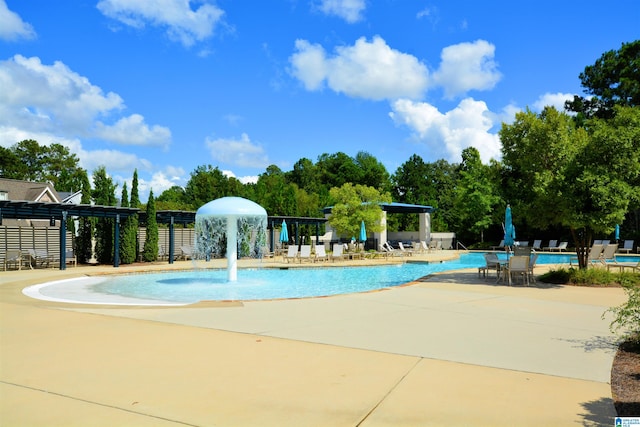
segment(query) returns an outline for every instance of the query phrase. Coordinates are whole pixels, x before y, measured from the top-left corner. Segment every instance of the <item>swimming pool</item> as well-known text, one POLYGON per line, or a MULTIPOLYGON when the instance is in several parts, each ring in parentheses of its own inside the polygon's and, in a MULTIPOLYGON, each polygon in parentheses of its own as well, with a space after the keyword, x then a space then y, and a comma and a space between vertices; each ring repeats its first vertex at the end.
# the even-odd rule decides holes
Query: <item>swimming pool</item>
MULTIPOLYGON (((226 270, 202 270, 91 277, 42 284, 25 289, 24 293, 32 297, 56 301, 101 304, 181 305, 207 300, 214 301, 237 300, 259 300, 314 297, 363 292, 402 285, 433 273, 477 267, 485 264, 484 253, 468 253, 455 260, 439 262, 410 262, 402 264, 359 267, 318 267, 283 269, 271 268, 241 269, 238 274, 238 282, 228 283, 226 270)), ((569 264, 570 254, 540 254, 537 263, 542 264, 569 264)), ((640 257, 629 257, 628 262, 637 261, 640 257)))

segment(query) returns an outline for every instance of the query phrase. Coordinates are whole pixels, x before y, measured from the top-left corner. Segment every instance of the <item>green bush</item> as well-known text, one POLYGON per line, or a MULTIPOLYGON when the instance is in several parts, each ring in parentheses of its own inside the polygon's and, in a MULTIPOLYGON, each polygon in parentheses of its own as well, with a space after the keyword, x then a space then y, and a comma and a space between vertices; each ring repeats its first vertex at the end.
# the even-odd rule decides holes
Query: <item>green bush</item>
POLYGON ((640 344, 640 284, 636 283, 624 283, 623 287, 628 296, 628 301, 620 306, 610 308, 603 316, 608 312, 614 314, 614 319, 610 325, 612 332, 623 334, 627 340, 636 344, 640 344))
POLYGON ((581 286, 611 286, 640 285, 640 274, 629 272, 612 272, 603 268, 599 268, 577 269, 573 268, 565 269, 561 268, 557 270, 553 269, 546 273, 540 276, 540 280, 547 283, 558 284, 567 284, 581 286))

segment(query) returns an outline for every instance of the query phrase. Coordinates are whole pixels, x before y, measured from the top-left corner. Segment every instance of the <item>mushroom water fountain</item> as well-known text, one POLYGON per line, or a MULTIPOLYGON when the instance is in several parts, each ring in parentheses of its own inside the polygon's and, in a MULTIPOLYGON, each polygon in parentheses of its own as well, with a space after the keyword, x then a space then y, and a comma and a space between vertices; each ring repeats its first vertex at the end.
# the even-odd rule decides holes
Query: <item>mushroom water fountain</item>
POLYGON ((196 212, 195 224, 194 255, 199 259, 208 259, 218 256, 222 256, 226 240, 227 276, 229 282, 237 282, 238 245, 243 256, 254 256, 259 257, 266 244, 267 212, 263 207, 249 200, 238 197, 224 197, 207 203, 199 208, 196 212))

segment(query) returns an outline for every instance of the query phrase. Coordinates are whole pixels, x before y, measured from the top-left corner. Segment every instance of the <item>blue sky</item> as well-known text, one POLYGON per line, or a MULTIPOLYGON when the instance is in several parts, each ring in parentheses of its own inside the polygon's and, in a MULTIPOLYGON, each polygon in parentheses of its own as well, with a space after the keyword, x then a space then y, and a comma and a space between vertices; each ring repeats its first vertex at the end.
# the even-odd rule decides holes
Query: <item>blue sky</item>
POLYGON ((500 157, 500 123, 512 121, 515 113, 528 107, 537 112, 545 105, 562 106, 565 99, 582 92, 578 75, 604 53, 640 37, 640 7, 636 0, 613 0, 600 4, 541 0, 536 2, 375 0, 283 0, 255 1, 205 0, 0 0, 0 146, 8 147, 24 139, 35 139, 42 144, 60 143, 69 147, 89 172, 103 164, 116 183, 130 182, 134 169, 138 169, 142 201, 152 187, 156 196, 173 185, 185 185, 196 166, 210 164, 246 182, 254 179, 272 163, 287 171, 302 157, 316 161, 319 155, 341 151, 351 156, 362 150, 374 155, 392 173, 415 153, 429 163, 442 158, 459 163, 462 149, 475 145, 485 162, 500 157))

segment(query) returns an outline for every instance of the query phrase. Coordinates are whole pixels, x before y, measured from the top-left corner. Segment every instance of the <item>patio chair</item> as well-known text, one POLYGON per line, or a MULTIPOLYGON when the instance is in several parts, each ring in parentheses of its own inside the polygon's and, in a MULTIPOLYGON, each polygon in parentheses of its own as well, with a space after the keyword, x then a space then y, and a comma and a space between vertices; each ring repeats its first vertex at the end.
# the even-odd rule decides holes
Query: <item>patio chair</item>
POLYGON ((298 256, 298 249, 297 245, 290 245, 288 248, 287 253, 283 255, 284 259, 287 263, 292 260, 294 263, 298 256))
POLYGON ((508 283, 510 287, 513 280, 514 275, 522 277, 523 284, 529 285, 529 264, 530 258, 527 256, 511 256, 508 263, 507 268, 508 283))
POLYGON ((629 253, 633 250, 633 246, 634 240, 625 240, 623 246, 618 249, 618 252, 623 252, 628 254, 629 253))
POLYGON ((541 250, 541 248, 542 240, 534 240, 534 242, 532 246, 532 249, 537 250, 541 250))
POLYGON ((567 249, 568 243, 569 242, 564 241, 554 248, 550 248, 550 251, 555 251, 562 252, 562 251, 567 249))
POLYGON ((74 267, 77 267, 77 258, 73 250, 66 250, 65 252, 65 256, 66 264, 73 264, 74 267))
POLYGON ((500 266, 500 261, 496 253, 485 253, 484 256, 486 265, 478 268, 478 276, 480 277, 481 275, 486 278, 487 274, 490 270, 496 270, 496 277, 498 277, 500 266))
POLYGON ((22 254, 20 250, 7 250, 3 263, 4 267, 4 271, 6 272, 8 265, 14 264, 18 270, 21 270, 23 259, 22 254))
POLYGON ((429 251, 429 247, 426 241, 420 241, 421 249, 423 253, 428 253, 429 251))
POLYGON ((534 269, 537 263, 537 261, 539 254, 537 253, 532 253, 530 257, 529 266, 529 280, 535 283, 536 282, 534 274, 534 269))
POLYGON ((28 253, 32 263, 35 268, 40 267, 48 267, 50 262, 52 261, 52 257, 50 257, 47 251, 43 249, 28 249, 28 253))
POLYGON ((559 241, 555 240, 550 240, 549 243, 550 244, 542 249, 545 251, 550 251, 553 249, 557 248, 558 244, 556 243, 559 241))

